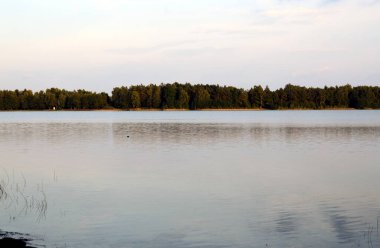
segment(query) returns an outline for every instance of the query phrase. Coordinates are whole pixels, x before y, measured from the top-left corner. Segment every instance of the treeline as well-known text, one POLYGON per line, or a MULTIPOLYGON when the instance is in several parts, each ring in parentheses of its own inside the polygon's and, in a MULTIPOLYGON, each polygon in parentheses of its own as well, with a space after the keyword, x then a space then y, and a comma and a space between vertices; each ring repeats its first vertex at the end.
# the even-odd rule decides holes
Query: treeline
POLYGON ((55 109, 59 110, 64 109, 101 109, 111 105, 110 98, 107 93, 96 93, 83 90, 70 91, 54 88, 43 91, 35 92, 34 93, 30 90, 17 90, 13 91, 7 90, 0 91, 0 110, 40 110, 55 109))
POLYGON ((315 109, 338 108, 349 108, 362 109, 369 108, 376 109, 380 108, 380 86, 361 86, 353 87, 349 85, 321 88, 296 86, 289 84, 282 88, 272 91, 267 87, 255 86, 248 90, 229 86, 210 85, 196 84, 198 85, 173 83, 174 84, 148 85, 136 85, 128 87, 117 87, 113 89, 111 97, 106 93, 97 93, 84 90, 70 91, 54 88, 48 89, 44 91, 34 92, 30 90, 17 90, 13 91, 7 90, 0 90, 0 110, 23 110, 70 109, 74 110, 115 108, 122 109, 246 109, 254 108, 271 109, 315 109))
POLYGON ((114 88, 112 95, 112 102, 114 107, 119 108, 138 108, 201 109, 207 108, 214 109, 258 108, 269 109, 314 109, 337 108, 354 108, 358 109, 371 108, 380 108, 380 87, 363 86, 353 87, 349 85, 342 86, 318 88, 297 86, 289 84, 282 88, 272 91, 268 87, 256 86, 248 90, 229 86, 209 85, 201 85, 181 84, 176 83, 156 85, 121 87, 114 88))

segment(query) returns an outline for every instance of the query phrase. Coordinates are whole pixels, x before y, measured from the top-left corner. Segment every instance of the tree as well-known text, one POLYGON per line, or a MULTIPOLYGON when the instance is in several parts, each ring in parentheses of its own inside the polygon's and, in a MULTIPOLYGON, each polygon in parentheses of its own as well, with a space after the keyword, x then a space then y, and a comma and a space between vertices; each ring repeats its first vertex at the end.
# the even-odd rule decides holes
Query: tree
POLYGON ((129 103, 129 108, 140 108, 141 105, 140 96, 138 92, 139 91, 134 90, 130 92, 128 101, 129 103))
POLYGON ((162 98, 161 96, 162 102, 162 108, 175 108, 176 87, 175 85, 176 84, 168 84, 161 86, 161 92, 162 98))
POLYGON ((188 109, 189 107, 189 102, 190 98, 188 93, 182 88, 181 87, 178 91, 177 104, 177 108, 184 109, 182 108, 188 109))
POLYGON ((206 89, 200 85, 196 85, 195 88, 193 96, 192 108, 195 109, 200 109, 209 107, 210 97, 210 95, 206 89))
POLYGON ((337 107, 345 107, 349 106, 349 96, 352 90, 352 89, 351 85, 344 85, 346 86, 336 87, 336 103, 337 107))
POLYGON ((372 88, 367 86, 357 86, 359 87, 354 87, 350 95, 350 107, 356 108, 358 109, 371 108, 376 106, 376 102, 377 100, 372 88))
POLYGON ((117 87, 113 89, 111 98, 113 106, 117 108, 127 108, 128 106, 128 88, 126 87, 117 87))
POLYGON ((255 108, 262 108, 263 106, 263 100, 264 92, 263 88, 259 85, 260 86, 255 86, 251 89, 249 90, 248 95, 249 101, 252 107, 255 108))
POLYGON ((26 89, 21 92, 20 91, 19 98, 19 104, 20 109, 24 110, 33 109, 33 104, 34 96, 32 91, 30 90, 26 90, 26 89))
POLYGON ((247 108, 251 105, 250 104, 248 100, 248 94, 245 90, 241 89, 239 89, 238 92, 237 102, 237 106, 235 107, 242 108, 247 108))
POLYGON ((6 110, 18 110, 19 108, 19 100, 17 94, 18 91, 11 91, 5 90, 7 91, 3 91, 3 109, 6 110))
POLYGON ((152 85, 153 90, 152 101, 152 107, 155 108, 160 108, 162 106, 161 99, 161 87, 154 85, 153 87, 152 85))
POLYGON ((263 107, 267 109, 275 109, 276 107, 276 105, 274 101, 274 93, 270 91, 269 87, 267 85, 264 91, 263 98, 263 107))

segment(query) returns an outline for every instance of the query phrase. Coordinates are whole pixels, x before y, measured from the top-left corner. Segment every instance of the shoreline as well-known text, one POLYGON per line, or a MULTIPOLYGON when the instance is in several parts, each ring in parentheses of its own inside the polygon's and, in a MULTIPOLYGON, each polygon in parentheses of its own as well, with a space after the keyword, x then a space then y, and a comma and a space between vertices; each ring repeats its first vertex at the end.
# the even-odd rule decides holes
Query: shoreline
POLYGON ((54 110, 50 109, 40 110, 0 110, 0 112, 135 112, 133 111, 140 112, 154 112, 167 111, 171 112, 196 111, 213 111, 217 112, 228 111, 256 111, 254 112, 261 111, 341 111, 358 110, 362 111, 363 110, 378 110, 380 109, 364 108, 366 109, 344 108, 331 108, 319 109, 305 108, 283 109, 274 109, 252 108, 248 109, 246 108, 226 109, 222 108, 218 109, 209 108, 205 109, 194 109, 196 110, 188 109, 162 109, 152 108, 146 109, 142 108, 130 109, 123 109, 113 108, 111 109, 70 109, 54 110))

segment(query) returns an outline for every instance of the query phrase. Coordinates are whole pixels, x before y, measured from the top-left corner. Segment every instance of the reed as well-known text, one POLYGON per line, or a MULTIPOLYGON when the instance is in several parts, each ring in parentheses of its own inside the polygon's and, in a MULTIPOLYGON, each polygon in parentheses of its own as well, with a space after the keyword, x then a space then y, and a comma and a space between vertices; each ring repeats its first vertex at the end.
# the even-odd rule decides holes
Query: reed
POLYGON ((35 215, 37 223, 46 217, 48 206, 47 197, 42 183, 35 186, 37 187, 29 187, 27 180, 23 174, 16 178, 13 173, 11 178, 7 172, 8 171, 4 170, 3 176, 0 180, 0 206, 5 210, 9 210, 9 220, 11 221, 16 219, 22 216, 31 215, 29 214, 35 215), (30 189, 37 188, 37 190, 33 191, 30 189))

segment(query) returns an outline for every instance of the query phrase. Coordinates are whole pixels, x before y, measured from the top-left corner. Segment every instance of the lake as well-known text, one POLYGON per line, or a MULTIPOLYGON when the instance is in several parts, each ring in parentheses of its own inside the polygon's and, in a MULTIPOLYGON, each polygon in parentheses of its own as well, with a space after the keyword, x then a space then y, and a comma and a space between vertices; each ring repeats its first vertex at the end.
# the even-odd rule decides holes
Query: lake
POLYGON ((76 112, 0 112, 0 230, 31 238, 34 246, 59 247, 171 248, 278 247, 380 247, 380 110, 350 111, 238 111, 76 112))

